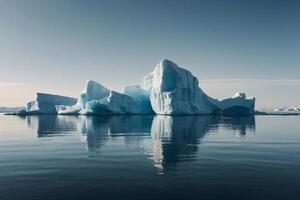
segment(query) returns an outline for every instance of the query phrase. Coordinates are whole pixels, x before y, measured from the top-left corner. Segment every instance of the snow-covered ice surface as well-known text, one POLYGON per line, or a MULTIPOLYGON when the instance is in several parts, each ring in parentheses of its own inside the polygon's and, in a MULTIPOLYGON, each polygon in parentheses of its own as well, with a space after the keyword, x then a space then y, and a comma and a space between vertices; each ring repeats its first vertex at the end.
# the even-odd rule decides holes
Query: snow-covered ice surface
POLYGON ((55 106, 59 104, 60 105, 66 105, 64 106, 73 105, 75 102, 76 104, 77 99, 75 98, 57 95, 42 93, 37 93, 37 97, 35 101, 28 102, 26 108, 26 112, 30 114, 34 113, 41 114, 54 114, 58 112, 56 112, 56 108, 55 106))
POLYGON ((127 95, 112 91, 108 89, 99 83, 94 81, 90 80, 86 82, 86 86, 80 96, 76 104, 71 106, 57 105, 56 107, 58 114, 138 114, 142 112, 139 109, 138 104, 133 98, 127 95))

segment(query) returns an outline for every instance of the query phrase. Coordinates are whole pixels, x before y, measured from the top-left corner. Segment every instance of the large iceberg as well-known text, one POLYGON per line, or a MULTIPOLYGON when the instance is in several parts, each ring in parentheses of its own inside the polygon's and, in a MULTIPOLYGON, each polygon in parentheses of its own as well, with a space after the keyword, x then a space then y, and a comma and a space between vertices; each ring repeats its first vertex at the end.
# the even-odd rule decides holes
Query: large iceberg
POLYGON ((237 93, 231 98, 225 99, 220 101, 212 98, 205 94, 199 86, 199 80, 189 71, 179 67, 173 62, 164 58, 155 68, 154 71, 147 75, 140 84, 126 87, 125 86, 124 93, 138 100, 143 107, 149 110, 152 108, 156 114, 176 115, 187 114, 254 114, 255 98, 253 97, 247 99, 245 93, 237 93))
POLYGON ((220 114, 230 114, 234 115, 247 114, 254 114, 255 101, 255 97, 246 98, 246 94, 239 92, 230 98, 222 100, 218 100, 210 97, 200 88, 198 79, 189 71, 178 66, 173 62, 164 58, 155 68, 152 72, 145 76, 140 84, 128 86, 124 88, 124 94, 110 90, 101 84, 91 80, 87 81, 85 88, 78 99, 62 96, 39 93, 36 101, 29 102, 27 105, 26 113, 47 113, 70 114, 151 114, 174 115, 220 114))
POLYGON ((179 67, 171 61, 166 59, 164 59, 155 67, 154 71, 147 75, 144 79, 141 84, 134 86, 126 87, 124 92, 131 96, 135 98, 141 99, 145 99, 144 104, 148 105, 150 101, 152 108, 156 114, 165 114, 169 115, 180 114, 210 114, 214 112, 217 108, 214 104, 210 102, 208 97, 201 89, 198 85, 199 84, 198 79, 194 76, 189 71, 179 67))
POLYGON ((56 107, 58 114, 139 114, 143 113, 140 109, 139 111, 138 103, 131 97, 127 95, 112 91, 108 89, 99 83, 95 82, 96 81, 88 80, 85 88, 81 94, 76 104, 71 106, 57 105, 56 107))
POLYGON ((75 98, 57 95, 42 93, 37 93, 37 97, 35 101, 32 101, 28 103, 27 104, 25 113, 32 114, 56 114, 56 105, 63 105, 67 106, 72 105, 78 100, 75 98))

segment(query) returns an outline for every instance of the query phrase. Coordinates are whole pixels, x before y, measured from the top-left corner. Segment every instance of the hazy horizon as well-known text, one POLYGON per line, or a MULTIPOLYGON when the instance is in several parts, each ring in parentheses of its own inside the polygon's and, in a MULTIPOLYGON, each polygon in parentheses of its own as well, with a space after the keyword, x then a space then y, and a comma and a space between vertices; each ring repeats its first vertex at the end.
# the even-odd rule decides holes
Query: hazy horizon
POLYGON ((300 106, 300 58, 300 26, 300 1, 236 1, 137 1, 133 0, 123 1, 97 1, 67 0, 63 1, 13 0, 0 0, 0 91, 0 106, 24 106, 26 102, 34 99, 36 92, 46 92, 69 96, 78 97, 84 87, 86 80, 95 80, 111 89, 121 92, 124 85, 139 83, 146 74, 152 71, 157 63, 163 58, 168 58, 180 66, 189 70, 199 79, 200 87, 210 96, 221 99, 232 96, 236 91, 246 92, 248 96, 255 96, 257 108, 288 106, 300 106))

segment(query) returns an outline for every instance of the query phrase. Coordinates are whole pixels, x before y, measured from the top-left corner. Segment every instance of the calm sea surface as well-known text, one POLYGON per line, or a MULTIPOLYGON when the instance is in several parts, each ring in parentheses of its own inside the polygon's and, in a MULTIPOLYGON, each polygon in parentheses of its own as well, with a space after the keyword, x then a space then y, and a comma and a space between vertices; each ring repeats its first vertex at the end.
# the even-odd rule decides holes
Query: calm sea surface
POLYGON ((276 199, 284 200, 291 199, 300 200, 300 116, 262 116, 237 118, 209 116, 100 116, 96 117, 76 116, 30 116, 24 117, 0 115, 0 200, 44 200, 53 199, 57 200, 94 199, 174 199, 232 199, 245 200, 250 199, 257 200, 276 199))

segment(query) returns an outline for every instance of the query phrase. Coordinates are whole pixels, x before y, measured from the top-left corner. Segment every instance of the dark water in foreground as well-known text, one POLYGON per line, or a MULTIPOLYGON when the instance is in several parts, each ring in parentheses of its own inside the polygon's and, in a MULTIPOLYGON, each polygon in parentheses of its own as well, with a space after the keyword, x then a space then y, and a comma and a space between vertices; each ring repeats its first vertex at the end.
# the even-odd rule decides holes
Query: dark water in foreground
POLYGON ((109 117, 59 116, 28 116, 24 118, 0 115, 0 200, 19 200, 36 199, 40 200, 55 199, 82 199, 225 199, 300 199, 300 116, 264 116, 237 118, 205 116, 183 116, 179 117, 161 116, 113 116, 109 117))

